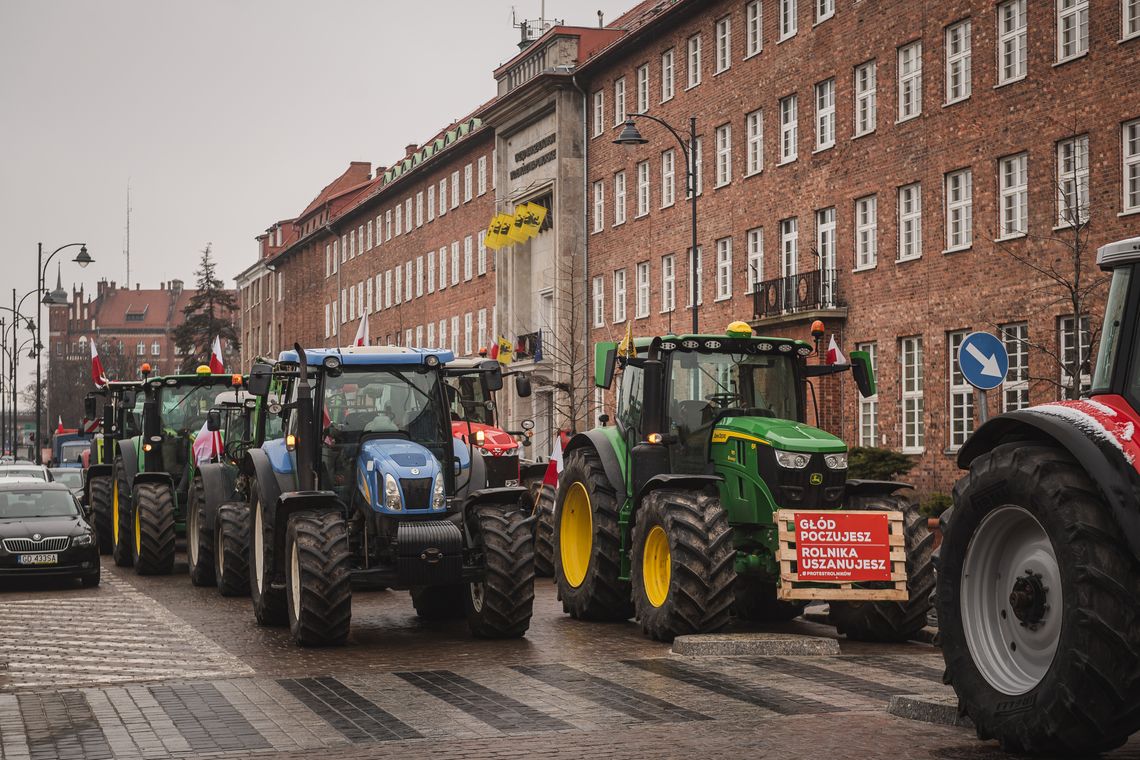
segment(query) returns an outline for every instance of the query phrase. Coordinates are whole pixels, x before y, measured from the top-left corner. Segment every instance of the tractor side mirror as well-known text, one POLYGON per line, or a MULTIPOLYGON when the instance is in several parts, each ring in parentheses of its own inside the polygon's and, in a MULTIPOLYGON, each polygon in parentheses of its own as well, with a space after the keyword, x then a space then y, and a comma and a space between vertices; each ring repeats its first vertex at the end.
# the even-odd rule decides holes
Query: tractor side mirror
POLYGON ((484 388, 488 392, 494 392, 502 389, 504 384, 501 364, 497 361, 489 361, 483 363, 483 372, 480 373, 484 388))
POLYGON ((877 394, 877 388, 869 353, 865 351, 851 351, 851 362, 853 378, 862 397, 866 398, 877 394))
POLYGON ((532 387, 529 375, 520 373, 515 375, 516 395, 521 398, 526 398, 531 396, 532 392, 532 387))
POLYGON ((129 409, 135 406, 137 399, 137 394, 135 390, 125 390, 122 394, 122 406, 129 409))
POLYGON ((217 432, 221 430, 221 411, 217 408, 208 410, 206 424, 207 430, 211 432, 217 432))
POLYGON ((595 345, 595 386, 610 389, 615 372, 617 355, 615 343, 600 343, 595 345))
POLYGON ((251 395, 259 397, 264 397, 268 395, 272 371, 272 366, 265 363, 255 363, 252 367, 246 385, 246 390, 251 395))
POLYGON ((96 399, 94 396, 89 394, 84 398, 84 416, 86 420, 94 420, 97 418, 96 399))
POLYGON ((644 402, 641 414, 643 435, 662 432, 664 421, 663 416, 664 408, 663 399, 664 377, 664 363, 654 358, 645 361, 642 367, 643 371, 643 394, 644 402))

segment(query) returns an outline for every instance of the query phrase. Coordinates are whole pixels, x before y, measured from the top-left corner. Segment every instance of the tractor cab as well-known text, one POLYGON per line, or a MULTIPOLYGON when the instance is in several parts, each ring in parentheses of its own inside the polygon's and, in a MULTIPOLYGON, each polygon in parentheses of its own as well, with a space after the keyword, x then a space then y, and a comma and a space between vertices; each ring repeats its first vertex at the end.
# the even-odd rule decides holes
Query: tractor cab
POLYGON ((259 408, 258 399, 243 388, 238 387, 231 391, 227 390, 217 394, 213 404, 207 413, 206 422, 207 430, 212 433, 219 433, 222 441, 223 451, 217 453, 216 458, 224 458, 231 463, 240 461, 242 450, 252 444, 256 426, 256 414, 259 408))
MULTIPOLYGON (((498 425, 498 411, 494 396, 503 386, 503 377, 500 363, 496 360, 480 359, 453 359, 445 368, 446 386, 450 407, 452 435, 481 456, 485 472, 485 480, 488 486, 517 486, 520 482, 520 460, 521 446, 517 437, 498 425)), ((522 375, 516 375, 516 391, 520 397, 530 396, 529 381, 522 375)), ((519 435, 526 436, 526 425, 519 435)))

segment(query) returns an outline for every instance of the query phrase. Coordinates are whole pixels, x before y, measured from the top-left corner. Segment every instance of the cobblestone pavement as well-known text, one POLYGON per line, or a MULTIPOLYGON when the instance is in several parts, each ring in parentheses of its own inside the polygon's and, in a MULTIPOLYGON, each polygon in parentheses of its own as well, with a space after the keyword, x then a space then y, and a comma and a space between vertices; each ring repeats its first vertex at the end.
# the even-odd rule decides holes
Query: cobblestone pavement
MULTIPOLYGON (((348 646, 328 651, 293 648, 283 630, 257 628, 246 599, 221 599, 213 589, 193 589, 185 575, 148 579, 105 566, 103 587, 86 591, 55 585, 0 592, 0 758, 4 760, 216 757, 361 758, 574 757, 647 758, 754 753, 785 758, 996 758, 1005 756, 965 730, 917 723, 889 716, 884 709, 892 694, 945 694, 938 651, 924 645, 872 646, 842 642, 839 657, 682 658, 670 654, 667 646, 645 640, 634 625, 577 624, 564 616, 548 582, 540 586, 532 632, 521 642, 486 642, 469 639, 462 623, 420 624, 404 593, 362 593, 354 599, 353 636, 348 646)), ((797 621, 784 630, 835 636, 827 627, 797 621)), ((1140 758, 1140 742, 1135 740, 1111 758, 1140 758)))

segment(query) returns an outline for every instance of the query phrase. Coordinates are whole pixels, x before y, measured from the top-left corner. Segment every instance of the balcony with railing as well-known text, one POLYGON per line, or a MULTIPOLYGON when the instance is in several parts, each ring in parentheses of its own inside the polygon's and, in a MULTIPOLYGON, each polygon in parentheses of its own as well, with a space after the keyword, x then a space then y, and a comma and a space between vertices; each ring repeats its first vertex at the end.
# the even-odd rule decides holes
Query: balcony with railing
POLYGON ((846 318, 846 305, 839 294, 837 272, 833 269, 810 271, 764 281, 757 284, 753 294, 753 322, 794 322, 821 317, 846 318))

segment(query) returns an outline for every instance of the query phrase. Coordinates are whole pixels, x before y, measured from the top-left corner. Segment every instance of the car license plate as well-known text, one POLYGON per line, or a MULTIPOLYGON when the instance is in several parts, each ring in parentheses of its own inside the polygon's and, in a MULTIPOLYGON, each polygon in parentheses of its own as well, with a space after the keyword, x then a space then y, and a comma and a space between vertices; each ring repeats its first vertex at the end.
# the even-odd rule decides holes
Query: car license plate
POLYGON ((18 556, 18 564, 25 565, 37 565, 58 564, 58 554, 45 554, 23 554, 18 556))

